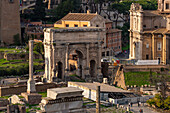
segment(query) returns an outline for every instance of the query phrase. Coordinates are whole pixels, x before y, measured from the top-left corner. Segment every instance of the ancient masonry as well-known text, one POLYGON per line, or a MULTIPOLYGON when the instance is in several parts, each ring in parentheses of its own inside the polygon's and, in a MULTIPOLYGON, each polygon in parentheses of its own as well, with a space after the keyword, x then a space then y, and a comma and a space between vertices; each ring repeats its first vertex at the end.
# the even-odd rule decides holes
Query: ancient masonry
POLYGON ((0 40, 2 43, 0 45, 5 43, 5 44, 9 45, 7 44, 12 44, 13 42, 13 36, 19 34, 20 37, 21 31, 20 24, 20 20, 19 5, 20 7, 19 2, 19 0, 0 0, 0 40))
POLYGON ((84 91, 78 88, 70 87, 67 87, 63 88, 56 88, 48 89, 47 92, 47 97, 42 99, 41 103, 40 104, 41 110, 36 113, 45 113, 43 112, 50 113, 86 113, 86 111, 82 108, 83 106, 83 97, 82 92, 84 91))
POLYGON ((103 75, 102 77, 101 68, 101 60, 102 42, 104 39, 105 34, 104 29, 100 28, 68 28, 60 29, 52 28, 48 28, 44 30, 44 36, 45 60, 45 77, 47 81, 54 81, 56 78, 63 79, 63 80, 67 78, 69 69, 69 56, 71 52, 75 51, 78 55, 78 75, 83 78, 86 79, 91 79, 98 81, 102 81, 103 75))

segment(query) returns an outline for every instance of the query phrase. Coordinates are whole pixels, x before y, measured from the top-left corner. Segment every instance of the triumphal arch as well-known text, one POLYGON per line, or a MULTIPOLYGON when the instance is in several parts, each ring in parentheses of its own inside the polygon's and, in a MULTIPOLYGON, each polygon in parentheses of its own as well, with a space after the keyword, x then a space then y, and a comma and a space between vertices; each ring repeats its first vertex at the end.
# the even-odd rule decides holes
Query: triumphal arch
POLYGON ((102 81, 103 75, 102 77, 101 68, 101 58, 102 48, 103 42, 105 38, 105 31, 103 28, 99 28, 95 27, 96 28, 48 28, 44 29, 44 40, 45 60, 45 74, 44 76, 47 81, 54 81, 57 79, 56 78, 64 80, 69 76, 70 68, 69 62, 69 58, 70 54, 75 53, 77 54, 77 75, 84 79, 90 79, 98 81, 102 81))

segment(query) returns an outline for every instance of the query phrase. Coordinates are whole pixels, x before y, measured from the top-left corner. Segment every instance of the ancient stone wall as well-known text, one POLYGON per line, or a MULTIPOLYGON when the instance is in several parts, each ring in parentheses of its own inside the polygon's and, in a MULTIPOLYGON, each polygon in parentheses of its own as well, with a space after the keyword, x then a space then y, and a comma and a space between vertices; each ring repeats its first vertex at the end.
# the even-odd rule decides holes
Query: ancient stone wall
MULTIPOLYGON (((10 86, 4 87, 0 87, 0 97, 3 96, 15 94, 19 94, 23 92, 26 92, 27 90, 27 85, 18 85, 14 86, 10 86)), ((39 92, 44 92, 48 90, 46 89, 53 88, 62 87, 66 87, 66 84, 62 83, 60 84, 50 83, 46 83, 44 84, 37 84, 36 87, 36 91, 39 92)))
POLYGON ((9 103, 10 102, 6 99, 2 98, 0 98, 0 107, 4 107, 8 105, 9 103))
POLYGON ((154 72, 160 72, 162 68, 166 69, 169 67, 162 65, 149 65, 151 66, 143 65, 132 65, 130 66, 124 66, 124 71, 127 72, 136 72, 140 71, 144 72, 152 70, 154 72))
POLYGON ((8 45, 13 43, 13 36, 17 34, 19 34, 19 38, 22 38, 20 37, 21 31, 20 25, 20 21, 19 6, 20 8, 19 1, 17 0, 0 0, 1 7, 0 14, 0 40, 7 44, 8 45))
MULTIPOLYGON (((28 60, 29 57, 29 54, 28 53, 5 53, 3 58, 7 60, 28 60)), ((34 59, 42 59, 42 56, 40 54, 33 54, 34 59)), ((1 54, 1 53, 0 53, 1 54)), ((0 55, 1 56, 1 55, 0 55)))

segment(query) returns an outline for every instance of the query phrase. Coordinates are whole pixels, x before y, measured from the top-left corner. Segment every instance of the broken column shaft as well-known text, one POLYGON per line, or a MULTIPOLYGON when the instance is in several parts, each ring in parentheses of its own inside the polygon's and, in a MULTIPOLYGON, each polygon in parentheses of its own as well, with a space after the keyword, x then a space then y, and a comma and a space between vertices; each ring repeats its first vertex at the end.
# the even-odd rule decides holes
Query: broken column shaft
POLYGON ((96 113, 100 113, 100 86, 97 86, 96 93, 96 113))
POLYGON ((27 83, 27 93, 35 93, 36 91, 35 86, 35 82, 33 76, 33 42, 35 41, 31 40, 29 42, 29 79, 27 83))

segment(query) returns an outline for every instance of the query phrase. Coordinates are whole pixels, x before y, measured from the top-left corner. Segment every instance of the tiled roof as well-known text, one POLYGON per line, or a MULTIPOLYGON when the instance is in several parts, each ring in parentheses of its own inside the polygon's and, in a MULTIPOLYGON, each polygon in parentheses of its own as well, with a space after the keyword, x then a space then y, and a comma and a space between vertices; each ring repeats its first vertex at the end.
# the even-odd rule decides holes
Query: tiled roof
POLYGON ((58 20, 55 24, 62 24, 62 20, 58 20))
POLYGON ((107 33, 120 32, 123 30, 117 29, 109 29, 108 28, 107 33))
POLYGON ((144 30, 144 33, 150 33, 161 34, 159 33, 163 34, 161 33, 167 33, 167 29, 165 28, 157 28, 159 29, 149 30, 144 30))
POLYGON ((165 12, 161 12, 157 10, 144 10, 143 12, 144 16, 166 16, 170 14, 169 10, 168 12, 163 11, 165 12))
POLYGON ((68 20, 81 21, 91 21, 96 15, 97 17, 97 14, 93 14, 89 13, 91 14, 83 13, 70 13, 68 14, 60 20, 55 23, 56 24, 61 24, 61 20, 68 20))

